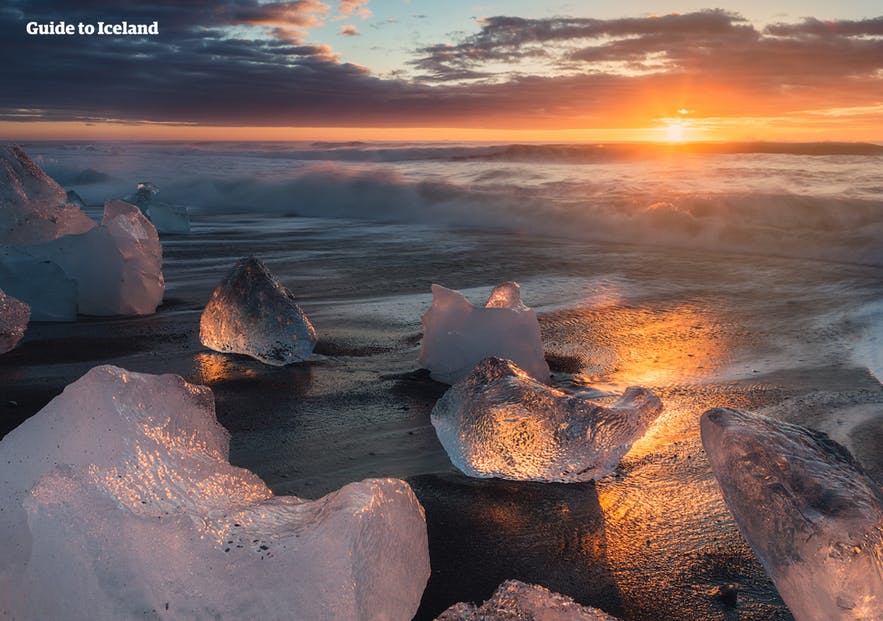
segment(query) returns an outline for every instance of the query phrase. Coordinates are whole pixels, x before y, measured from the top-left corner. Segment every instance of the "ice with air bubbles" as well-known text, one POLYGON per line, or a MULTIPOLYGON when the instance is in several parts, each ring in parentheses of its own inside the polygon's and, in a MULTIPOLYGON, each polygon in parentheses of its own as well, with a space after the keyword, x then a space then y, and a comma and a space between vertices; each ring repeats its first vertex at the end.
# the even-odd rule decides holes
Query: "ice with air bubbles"
POLYGON ((69 203, 65 190, 42 170, 20 147, 14 145, 0 146, 0 244, 18 245, 45 242, 66 235, 83 233, 95 227, 96 223, 75 205, 69 203))
POLYGON ((200 319, 200 340, 205 347, 224 353, 236 353, 248 355, 270 365, 281 366, 305 360, 310 357, 317 341, 317 334, 309 319, 295 301, 292 293, 255 256, 238 261, 215 290, 200 319))
POLYGON ((847 450, 820 432, 741 410, 713 408, 700 417, 702 443, 725 500, 738 525, 797 621, 883 621, 883 493, 847 450))
POLYGON ((611 474, 632 444, 643 435, 662 410, 662 403, 651 390, 631 386, 614 405, 605 408, 581 394, 569 394, 539 382, 511 361, 492 357, 482 361, 469 376, 452 386, 436 404, 431 414, 431 420, 440 441, 455 466, 467 475, 475 477, 496 477, 515 480, 570 482, 594 480, 611 474))
POLYGON ((0 611, 20 621, 54 619, 105 621, 149 618, 202 619, 371 619, 410 620, 417 609, 430 571, 424 512, 407 483, 392 479, 372 479, 350 484, 317 500, 274 495, 255 474, 228 464, 228 433, 216 422, 212 392, 173 375, 154 376, 103 365, 93 369, 0 442, 0 611))
POLYGON ((13 349, 24 335, 30 316, 30 309, 28 305, 6 294, 0 289, 0 354, 5 353, 13 349))
POLYGON ((618 621, 616 618, 596 608, 580 605, 571 598, 551 591, 542 586, 529 584, 516 580, 508 580, 499 586, 492 596, 480 606, 470 603, 459 603, 452 606, 441 614, 435 621, 618 621))
POLYGON ((430 309, 422 316, 423 338, 419 361, 423 367, 429 369, 433 380, 453 384, 467 376, 480 361, 491 356, 512 360, 527 373, 539 381, 549 383, 550 371, 545 359, 542 340, 536 312, 523 303, 518 283, 506 282, 493 289, 484 307, 476 307, 462 294, 436 284, 432 285, 433 300, 430 309))

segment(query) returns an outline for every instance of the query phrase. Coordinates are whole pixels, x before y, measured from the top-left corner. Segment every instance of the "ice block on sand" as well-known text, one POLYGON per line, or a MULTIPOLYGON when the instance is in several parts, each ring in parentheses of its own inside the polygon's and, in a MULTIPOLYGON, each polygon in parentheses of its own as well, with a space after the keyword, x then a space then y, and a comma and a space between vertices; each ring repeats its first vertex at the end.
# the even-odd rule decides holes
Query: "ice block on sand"
POLYGON ((168 204, 158 200, 159 188, 151 182, 140 182, 137 186, 136 193, 124 199, 140 208, 154 225, 159 233, 172 233, 181 234, 190 232, 190 218, 186 207, 168 204))
POLYGON ((521 298, 519 285, 513 281, 496 286, 484 307, 476 307, 462 294, 436 284, 432 285, 433 302, 429 310, 422 316, 423 338, 419 361, 423 367, 429 369, 433 380, 453 384, 467 376, 480 361, 490 356, 510 359, 538 381, 549 383, 550 371, 545 359, 539 325, 535 311, 525 306, 521 298))
POLYGON ((76 206, 68 203, 67 193, 16 145, 0 146, 0 244, 30 244, 48 241, 65 235, 83 233, 96 226, 95 222, 76 206))
POLYGON ((205 346, 218 352, 246 354, 270 365, 280 366, 305 360, 310 356, 317 341, 316 331, 303 311, 295 302, 293 294, 277 280, 259 259, 251 257, 237 262, 213 293, 201 316, 200 325, 200 341, 205 346))
POLYGON ((73 321, 77 320, 78 304, 78 289, 76 281, 68 277, 60 266, 50 260, 31 255, 28 251, 29 246, 2 246, 0 250, 0 287, 10 295, 27 302, 31 309, 31 321, 73 321))
POLYGON ((211 391, 173 375, 153 376, 104 365, 93 369, 0 442, 0 610, 19 620, 112 621, 149 618, 200 619, 411 619, 418 606, 429 572, 427 532, 422 508, 406 482, 390 479, 371 479, 347 485, 315 501, 273 494, 255 474, 228 464, 228 433, 217 423, 211 391))
POLYGON ((883 621, 883 497, 879 486, 869 478, 847 450, 822 433, 741 410, 713 409, 701 415, 702 443, 725 500, 738 525, 797 621, 883 621))
POLYGON ((500 585, 489 600, 479 606, 469 603, 457 603, 441 614, 435 621, 618 621, 617 619, 596 608, 582 606, 569 597, 553 592, 541 586, 529 584, 516 580, 509 580, 500 585))
POLYGON ((141 315, 153 313, 162 300, 165 286, 162 271, 162 248, 155 228, 135 206, 120 200, 106 201, 101 225, 79 235, 67 235, 46 243, 20 247, 15 249, 37 261, 47 261, 58 265, 68 278, 77 283, 78 313, 90 315, 141 315))
POLYGON ((612 407, 603 407, 578 394, 570 395, 535 380, 511 361, 488 357, 480 363, 468 377, 452 386, 436 404, 430 416, 440 441, 455 466, 469 476, 539 481, 573 482, 593 480, 611 474, 634 441, 643 435, 662 410, 662 403, 651 390, 631 386, 612 407))
POLYGON ((30 309, 28 305, 6 294, 0 289, 0 354, 5 353, 13 349, 24 335, 30 316, 30 309))

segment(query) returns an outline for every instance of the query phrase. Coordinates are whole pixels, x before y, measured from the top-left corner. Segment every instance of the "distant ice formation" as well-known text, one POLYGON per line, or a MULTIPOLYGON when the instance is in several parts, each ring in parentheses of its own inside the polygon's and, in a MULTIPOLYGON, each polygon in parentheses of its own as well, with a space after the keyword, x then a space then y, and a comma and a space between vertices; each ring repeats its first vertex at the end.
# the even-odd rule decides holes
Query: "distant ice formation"
POLYGON ((0 146, 0 244, 11 244, 15 245, 39 243, 55 239, 64 235, 84 233, 95 226, 95 222, 76 206, 68 203, 66 192, 36 164, 18 146, 0 146))
POLYGON ((430 416, 440 441, 455 466, 467 475, 475 477, 497 477, 516 480, 571 482, 594 480, 611 474, 634 441, 643 435, 662 410, 662 403, 649 389, 629 387, 618 402, 609 408, 598 405, 580 395, 568 395, 537 381, 508 359, 488 358, 480 363, 468 377, 451 387, 436 404, 430 416))
POLYGON ((429 310, 422 316, 423 338, 419 361, 422 366, 430 370, 432 379, 452 385, 466 377, 481 360, 490 356, 509 359, 538 381, 549 383, 550 371, 545 359, 539 325, 535 311, 525 306, 521 298, 519 285, 513 281, 496 286, 484 307, 476 307, 462 294, 436 284, 432 285, 433 302, 429 310))
POLYGON ((270 365, 281 366, 305 360, 310 356, 317 341, 316 331, 303 311, 295 302, 293 294, 275 278, 261 261, 253 256, 237 262, 213 293, 201 316, 200 325, 200 340, 203 345, 218 352, 246 354, 270 365))
POLYGON ((301 619, 332 620, 383 619, 408 621, 416 611, 430 572, 424 510, 405 481, 373 479, 347 485, 313 502, 290 496, 275 496, 255 474, 228 464, 228 433, 217 423, 211 391, 172 375, 154 376, 104 365, 94 368, 0 442, 0 611, 17 620, 119 621, 152 618, 241 620, 246 619, 301 619))
POLYGON ((459 603, 450 607, 439 616, 435 621, 619 621, 615 618, 596 608, 582 606, 569 597, 551 591, 541 586, 529 584, 516 580, 508 580, 501 585, 488 600, 480 606, 468 603, 459 603))
POLYGON ((847 450, 822 433, 741 410, 711 409, 701 416, 702 443, 725 500, 738 525, 797 621, 883 621, 883 495, 878 485, 869 478, 847 450))
POLYGON ((13 349, 24 335, 30 316, 30 309, 28 305, 6 294, 0 289, 0 354, 5 353, 13 349))
POLYGON ((150 182, 139 182, 135 193, 124 200, 135 205, 143 212, 154 225, 159 233, 170 233, 181 234, 190 232, 190 218, 186 207, 174 206, 160 201, 156 198, 160 191, 157 186, 150 182))
POLYGON ((101 224, 85 233, 65 236, 44 243, 16 247, 0 255, 0 285, 40 309, 40 318, 53 313, 60 316, 55 319, 75 319, 69 316, 71 288, 51 265, 58 266, 66 278, 76 283, 76 307, 79 313, 90 315, 141 315, 153 313, 162 300, 165 285, 162 273, 162 249, 155 229, 137 208, 123 201, 115 200, 106 202, 101 224), (36 281, 40 274, 48 274, 52 279, 47 283, 36 281), (58 308, 47 307, 46 297, 56 299, 58 308), (59 288, 50 292, 45 290, 52 283, 59 288))

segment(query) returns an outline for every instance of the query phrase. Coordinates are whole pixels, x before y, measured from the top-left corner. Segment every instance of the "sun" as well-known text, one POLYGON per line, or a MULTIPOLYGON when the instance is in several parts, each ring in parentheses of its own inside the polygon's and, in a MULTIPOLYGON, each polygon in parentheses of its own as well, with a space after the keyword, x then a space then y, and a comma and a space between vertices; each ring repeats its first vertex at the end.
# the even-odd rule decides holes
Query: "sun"
POLYGON ((664 128, 665 138, 668 142, 682 142, 685 140, 687 127, 683 122, 677 121, 669 122, 664 128))

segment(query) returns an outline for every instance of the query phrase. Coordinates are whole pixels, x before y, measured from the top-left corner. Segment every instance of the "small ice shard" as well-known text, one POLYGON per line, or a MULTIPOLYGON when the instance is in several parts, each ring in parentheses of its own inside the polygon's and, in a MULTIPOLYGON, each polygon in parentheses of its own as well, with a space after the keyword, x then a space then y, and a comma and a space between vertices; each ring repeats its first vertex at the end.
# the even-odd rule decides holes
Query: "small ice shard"
POLYGON ((433 379, 450 385, 465 378, 480 361, 490 356, 509 359, 538 381, 549 383, 550 371, 545 359, 539 325, 535 311, 525 306, 521 298, 519 285, 513 281, 495 287, 484 308, 476 307, 462 294, 436 284, 432 285, 433 302, 429 310, 422 316, 423 338, 419 361, 423 367, 429 369, 433 379))
POLYGON ((293 294, 275 278, 261 261, 253 256, 238 261, 213 293, 201 316, 200 325, 200 341, 205 346, 218 352, 246 354, 270 365, 281 366, 305 360, 310 356, 317 341, 316 331, 303 311, 295 302, 293 294))
POLYGON ((702 414, 700 426, 703 446, 731 513, 797 621, 883 621, 883 494, 846 449, 820 432, 740 410, 714 408, 702 414))
POLYGON ((216 422, 212 392, 176 376, 139 374, 108 365, 94 368, 0 442, 0 611, 17 620, 121 621, 147 618, 202 619, 383 619, 408 621, 417 610, 430 571, 424 511, 407 483, 392 479, 372 479, 350 484, 315 501, 273 494, 255 474, 228 464, 229 434, 216 422))
POLYGON ((577 482, 597 479, 611 474, 634 441, 643 435, 662 410, 662 403, 651 390, 631 386, 612 407, 602 407, 579 395, 569 395, 535 380, 512 362, 496 358, 487 358, 480 363, 468 377, 452 386, 436 404, 430 416, 440 441, 455 466, 469 476, 555 482, 577 482))
MULTIPOLYGON (((155 228, 135 206, 119 200, 106 201, 101 225, 79 235, 67 235, 49 242, 15 248, 35 261, 48 261, 59 266, 67 277, 77 283, 78 313, 90 315, 141 315, 153 313, 162 300, 165 285, 162 273, 162 249, 155 228)), ((31 297, 23 297, 24 301, 31 303, 31 297)))
POLYGON ((0 287, 10 295, 26 302, 31 307, 31 321, 73 321, 77 320, 78 302, 78 292, 77 283, 66 275, 60 266, 50 260, 33 256, 26 251, 28 247, 2 246, 0 250, 0 287))
POLYGON ((139 182, 135 193, 124 200, 135 205, 149 218, 159 233, 170 233, 181 234, 190 232, 190 219, 186 207, 170 205, 158 200, 159 188, 151 182, 139 182))
POLYGON ((68 203, 66 192, 17 146, 0 146, 0 244, 30 244, 48 241, 65 235, 83 233, 96 226, 94 221, 77 207, 68 203))
POLYGON ((6 294, 0 289, 0 354, 5 353, 13 349, 24 335, 30 316, 30 309, 28 305, 6 294))
POLYGON ((435 621, 618 621, 616 618, 596 608, 579 605, 571 598, 551 591, 541 586, 529 584, 516 580, 508 580, 499 586, 492 596, 480 606, 467 603, 458 603, 443 612, 435 621))
POLYGON ((66 198, 68 203, 77 207, 81 209, 87 206, 86 204, 76 191, 70 190, 66 192, 66 198))

